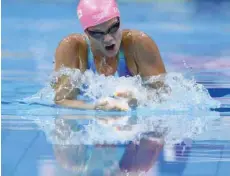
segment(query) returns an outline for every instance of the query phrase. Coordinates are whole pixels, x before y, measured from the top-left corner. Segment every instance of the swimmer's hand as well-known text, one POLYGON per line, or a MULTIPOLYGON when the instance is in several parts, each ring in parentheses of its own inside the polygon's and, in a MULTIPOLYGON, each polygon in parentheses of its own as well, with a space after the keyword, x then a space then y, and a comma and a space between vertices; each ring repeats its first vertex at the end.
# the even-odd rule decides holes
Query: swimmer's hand
POLYGON ((95 109, 100 110, 107 110, 105 111, 113 110, 124 111, 128 111, 129 109, 129 105, 127 101, 125 100, 120 99, 116 99, 108 97, 104 98, 103 98, 98 101, 95 105, 95 109))
POLYGON ((130 98, 134 97, 134 95, 132 91, 116 91, 114 94, 115 97, 130 98))
POLYGON ((131 91, 116 91, 114 94, 115 97, 125 98, 127 100, 129 107, 137 107, 138 105, 138 101, 133 92, 131 91))

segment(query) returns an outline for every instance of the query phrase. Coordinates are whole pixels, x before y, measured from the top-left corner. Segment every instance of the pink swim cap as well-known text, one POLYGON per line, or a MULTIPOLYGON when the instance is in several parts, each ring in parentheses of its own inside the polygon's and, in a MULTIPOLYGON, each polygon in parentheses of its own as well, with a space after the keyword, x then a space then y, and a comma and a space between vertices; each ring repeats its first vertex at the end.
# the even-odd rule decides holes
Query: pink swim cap
POLYGON ((100 24, 109 20, 115 17, 120 17, 120 13, 116 2, 115 0, 80 0, 79 4, 77 8, 77 14, 81 24, 84 30, 90 27, 100 24))

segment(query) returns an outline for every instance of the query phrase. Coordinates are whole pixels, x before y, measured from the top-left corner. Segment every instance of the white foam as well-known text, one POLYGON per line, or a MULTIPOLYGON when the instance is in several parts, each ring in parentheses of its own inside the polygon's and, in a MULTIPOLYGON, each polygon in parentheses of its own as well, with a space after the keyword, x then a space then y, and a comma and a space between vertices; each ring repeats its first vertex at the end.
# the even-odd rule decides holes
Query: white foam
MULTIPOLYGON (((185 138, 193 138, 207 130, 207 125, 209 121, 219 118, 219 113, 210 110, 210 108, 216 108, 220 106, 220 103, 210 97, 209 93, 201 84, 197 84, 194 80, 185 79, 182 74, 176 73, 170 73, 163 77, 152 77, 146 82, 164 80, 165 84, 168 85, 169 94, 165 89, 154 90, 143 86, 140 76, 128 77, 121 77, 117 78, 112 76, 106 77, 102 75, 96 75, 90 71, 86 71, 83 75, 79 70, 63 69, 58 73, 53 74, 54 82, 59 74, 65 74, 71 77, 71 84, 75 87, 85 91, 85 95, 89 97, 94 101, 100 98, 108 97, 114 95, 114 92, 127 90, 132 92, 138 100, 140 104, 135 112, 131 112, 131 111, 120 114, 118 112, 114 112, 117 116, 117 118, 124 119, 120 124, 115 120, 107 124, 103 124, 100 120, 92 120, 94 122, 84 126, 85 130, 69 133, 71 134, 65 142, 66 143, 82 143, 86 144, 97 143, 108 143, 112 144, 117 143, 124 143, 128 141, 137 139, 142 132, 154 131, 156 135, 163 137, 168 144, 176 143, 185 138), (88 85, 88 89, 83 89, 82 84, 88 85)), ((49 108, 47 111, 45 107, 41 107, 30 110, 30 115, 37 116, 41 113, 47 116, 51 116, 55 117, 55 115, 60 117, 69 114, 74 115, 79 118, 79 112, 82 113, 87 114, 93 119, 98 119, 99 113, 101 112, 80 111, 71 109, 49 108)), ((49 85, 34 96, 26 100, 27 102, 38 101, 52 102, 54 93, 49 85)), ((39 125, 44 131, 48 131, 47 135, 51 143, 57 143, 61 142, 49 134, 56 129, 52 117, 49 123, 44 126, 41 118, 39 125)), ((107 112, 107 118, 112 118, 110 112, 107 112)))

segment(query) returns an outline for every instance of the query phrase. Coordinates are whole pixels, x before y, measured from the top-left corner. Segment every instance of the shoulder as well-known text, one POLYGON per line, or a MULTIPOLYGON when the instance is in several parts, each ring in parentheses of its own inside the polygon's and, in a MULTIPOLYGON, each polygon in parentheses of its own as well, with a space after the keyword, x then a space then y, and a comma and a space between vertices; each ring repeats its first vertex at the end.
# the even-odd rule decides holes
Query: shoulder
POLYGON ((133 62, 136 67, 136 72, 143 76, 150 75, 157 75, 157 74, 165 71, 164 65, 160 55, 159 49, 154 41, 150 36, 143 32, 138 30, 124 30, 123 33, 122 38, 122 42, 125 53, 128 59, 128 61, 135 61, 133 62))
POLYGON ((122 35, 122 42, 123 46, 127 49, 135 50, 138 46, 138 49, 143 48, 148 49, 149 47, 155 50, 157 50, 157 46, 154 40, 146 33, 142 31, 138 30, 130 29, 125 29, 127 30, 123 30, 122 35))
POLYGON ((61 47, 69 47, 73 48, 77 46, 84 46, 84 45, 86 46, 87 44, 86 39, 84 35, 85 34, 71 34, 65 37, 60 41, 58 46, 57 49, 61 47))
POLYGON ((149 51, 149 50, 158 52, 158 48, 156 43, 155 42, 149 35, 142 31, 138 30, 130 29, 125 29, 127 30, 123 30, 122 35, 122 45, 125 49, 125 50, 138 52, 138 51, 142 52, 141 51, 145 52, 149 51))
POLYGON ((146 33, 142 31, 138 30, 130 29, 126 29, 122 31, 122 40, 127 41, 125 40, 135 42, 136 40, 140 41, 151 40, 153 41, 151 37, 146 33))
POLYGON ((70 34, 62 39, 59 43, 56 49, 55 56, 55 70, 61 69, 59 68, 62 66, 63 66, 71 68, 85 68, 88 48, 86 37, 84 34, 70 34), (81 62, 80 59, 83 59, 81 62))

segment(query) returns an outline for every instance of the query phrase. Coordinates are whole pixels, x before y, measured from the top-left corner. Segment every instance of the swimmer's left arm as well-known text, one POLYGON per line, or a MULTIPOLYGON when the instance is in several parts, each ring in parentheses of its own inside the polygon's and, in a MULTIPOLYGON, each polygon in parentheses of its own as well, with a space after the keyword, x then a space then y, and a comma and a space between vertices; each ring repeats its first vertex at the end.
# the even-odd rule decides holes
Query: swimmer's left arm
MULTIPOLYGON (((138 74, 142 77, 144 81, 149 78, 149 77, 154 76, 164 75, 166 72, 166 70, 162 59, 158 48, 156 44, 149 36, 142 32, 138 31, 134 31, 133 40, 133 44, 134 58, 137 68, 137 74, 138 74)), ((150 87, 156 89, 160 88, 164 86, 164 81, 162 80, 163 81, 159 81, 152 83, 147 83, 150 87)))
MULTIPOLYGON (((131 31, 127 31, 123 43, 123 45, 126 51, 127 64, 129 68, 132 73, 132 75, 139 75, 141 76, 143 81, 143 85, 151 89, 155 89, 164 88, 168 89, 164 82, 164 76, 166 72, 166 70, 156 43, 148 36, 144 33, 140 31, 134 30, 131 31), (148 77, 154 76, 158 76, 161 75, 157 81, 149 81, 148 77)), ((133 91, 121 91, 123 92, 118 92, 117 91, 116 96, 126 98, 130 107, 134 107, 138 106, 138 102, 135 96, 132 92, 133 91)))
POLYGON ((148 36, 145 33, 137 31, 138 32, 135 32, 133 39, 133 50, 135 53, 134 57, 137 67, 138 73, 139 71, 140 76, 145 77, 155 76, 167 73, 159 51, 157 46, 155 42, 148 36))

